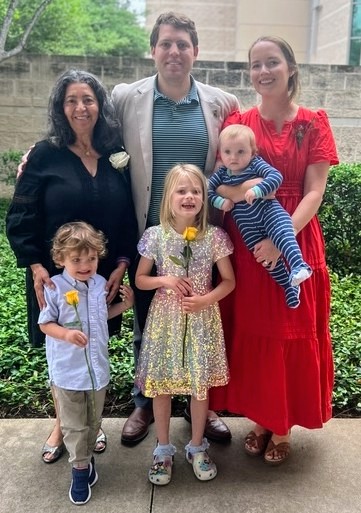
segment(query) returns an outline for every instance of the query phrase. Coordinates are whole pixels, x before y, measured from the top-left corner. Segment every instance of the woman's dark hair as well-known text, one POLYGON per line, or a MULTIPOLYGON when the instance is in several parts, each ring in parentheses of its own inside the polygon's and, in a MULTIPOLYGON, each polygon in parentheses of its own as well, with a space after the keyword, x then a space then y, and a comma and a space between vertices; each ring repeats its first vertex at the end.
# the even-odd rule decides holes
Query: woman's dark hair
POLYGON ((95 95, 99 105, 99 116, 93 131, 92 142, 94 149, 101 154, 109 150, 120 148, 122 145, 119 126, 115 116, 115 110, 110 100, 108 93, 97 77, 90 73, 82 70, 71 69, 66 71, 60 75, 54 86, 49 100, 48 111, 48 127, 47 138, 58 147, 64 147, 74 143, 76 138, 75 134, 69 124, 64 112, 64 101, 67 88, 70 84, 77 83, 85 83, 91 88, 95 95))

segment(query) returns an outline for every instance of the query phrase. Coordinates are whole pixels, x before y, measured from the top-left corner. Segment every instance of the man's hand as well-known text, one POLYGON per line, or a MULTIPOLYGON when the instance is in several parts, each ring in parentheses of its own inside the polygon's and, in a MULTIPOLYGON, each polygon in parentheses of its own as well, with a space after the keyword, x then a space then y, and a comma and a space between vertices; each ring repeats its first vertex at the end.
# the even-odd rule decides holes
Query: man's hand
POLYGON ((32 145, 26 153, 22 156, 21 161, 17 168, 17 173, 16 177, 17 179, 21 176, 25 169, 28 159, 28 157, 31 151, 34 147, 34 145, 32 145))

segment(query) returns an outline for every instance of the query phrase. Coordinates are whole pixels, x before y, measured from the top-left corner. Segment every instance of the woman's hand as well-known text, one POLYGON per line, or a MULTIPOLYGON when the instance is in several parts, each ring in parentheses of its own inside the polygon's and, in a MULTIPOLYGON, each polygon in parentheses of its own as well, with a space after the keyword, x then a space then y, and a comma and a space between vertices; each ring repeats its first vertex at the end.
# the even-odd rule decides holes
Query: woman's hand
POLYGON ((108 280, 106 285, 106 289, 108 292, 106 300, 109 305, 118 292, 121 285, 123 281, 126 269, 125 263, 119 265, 111 274, 108 280))
POLYGON ((256 261, 265 267, 269 270, 273 270, 275 267, 279 257, 281 253, 275 246, 271 240, 268 238, 261 241, 255 245, 253 252, 256 261))
POLYGON ((254 178, 256 179, 251 179, 241 184, 235 185, 220 185, 216 190, 217 194, 218 194, 225 198, 231 199, 234 203, 245 200, 245 193, 251 188, 257 185, 264 180, 261 178, 254 178))
MULTIPOLYGON (((264 180, 261 178, 254 178, 247 181, 241 184, 235 185, 220 185, 216 190, 217 194, 218 194, 224 198, 229 198, 235 203, 245 200, 245 195, 248 190, 262 182, 264 180)), ((271 193, 266 196, 262 199, 275 199, 275 193, 271 193)))
POLYGON ((40 310, 47 306, 46 305, 44 294, 44 286, 51 287, 49 288, 54 288, 54 284, 49 275, 48 271, 40 264, 33 264, 30 266, 32 271, 34 283, 34 288, 36 296, 40 310))

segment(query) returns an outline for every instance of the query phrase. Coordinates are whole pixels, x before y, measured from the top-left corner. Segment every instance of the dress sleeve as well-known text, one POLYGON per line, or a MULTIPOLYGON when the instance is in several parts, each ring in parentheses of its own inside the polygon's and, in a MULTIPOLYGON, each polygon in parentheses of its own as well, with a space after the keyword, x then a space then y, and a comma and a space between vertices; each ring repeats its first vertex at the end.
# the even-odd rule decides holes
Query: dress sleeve
POLYGON ((6 217, 6 233, 11 247, 16 257, 18 267, 26 267, 32 264, 42 262, 43 246, 43 238, 40 205, 40 199, 42 187, 40 156, 41 151, 36 145, 29 156, 26 168, 16 183, 14 195, 6 217))
POLYGON ((151 227, 146 229, 138 243, 138 251, 140 255, 152 260, 156 261, 157 257, 158 241, 157 233, 158 233, 157 227, 151 227))
POLYGON ((225 120, 223 125, 222 128, 222 129, 230 125, 235 124, 242 124, 242 115, 240 111, 238 110, 231 112, 225 120))
POLYGON ((49 287, 44 287, 44 296, 46 305, 40 312, 38 322, 40 324, 45 324, 51 322, 58 322, 59 317, 59 313, 58 308, 56 304, 56 299, 58 294, 56 290, 47 288, 49 287))
POLYGON ((216 191, 217 187, 221 185, 222 181, 221 177, 220 170, 218 170, 212 175, 208 178, 208 198, 212 206, 218 209, 221 209, 222 205, 224 202, 224 198, 217 194, 216 191))
POLYGON ((310 136, 309 155, 309 164, 327 161, 332 165, 337 165, 339 162, 334 137, 329 122, 327 114, 324 110, 318 110, 315 115, 312 121, 313 125, 310 136))
POLYGON ((213 242, 212 241, 214 251, 213 252, 213 261, 215 262, 220 259, 233 253, 234 248, 232 243, 228 235, 222 228, 218 227, 214 227, 213 242))

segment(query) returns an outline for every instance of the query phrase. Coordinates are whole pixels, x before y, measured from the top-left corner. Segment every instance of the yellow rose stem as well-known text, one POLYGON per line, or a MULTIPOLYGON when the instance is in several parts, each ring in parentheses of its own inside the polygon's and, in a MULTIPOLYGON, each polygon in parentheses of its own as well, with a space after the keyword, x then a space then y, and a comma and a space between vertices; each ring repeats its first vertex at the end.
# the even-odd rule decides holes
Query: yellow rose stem
MULTIPOLYGON (((93 418, 94 422, 96 420, 95 399, 95 388, 93 376, 91 370, 86 346, 84 349, 85 358, 91 382, 92 387, 91 398, 91 402, 93 418)), ((80 325, 81 327, 82 325, 76 304, 74 302, 74 306, 77 318, 80 325)))
MULTIPOLYGON (((65 294, 66 300, 68 304, 74 307, 76 315, 77 320, 82 332, 82 324, 77 307, 79 303, 79 298, 78 291, 73 290, 65 294)), ((92 387, 91 400, 93 419, 94 420, 96 419, 95 400, 95 388, 93 376, 91 370, 89 361, 86 346, 84 349, 85 358, 89 375, 90 377, 92 387)))
MULTIPOLYGON (((183 261, 177 257, 173 256, 169 256, 173 263, 177 265, 181 266, 185 269, 187 278, 189 275, 189 264, 192 257, 192 250, 190 246, 190 242, 195 240, 197 235, 198 229, 194 227, 186 227, 182 235, 183 238, 186 244, 183 249, 183 253, 182 251, 181 254, 183 261)), ((186 312, 185 317, 185 326, 183 335, 182 352, 182 366, 184 369, 185 361, 185 346, 188 324, 188 315, 186 312)))
MULTIPOLYGON (((185 263, 186 277, 190 276, 189 275, 189 261, 191 256, 190 251, 191 249, 189 240, 186 240, 186 245, 184 249, 185 257, 185 263)), ((182 352, 182 366, 184 369, 185 363, 185 345, 187 332, 188 324, 188 315, 186 312, 185 317, 185 324, 183 337, 182 352)))

